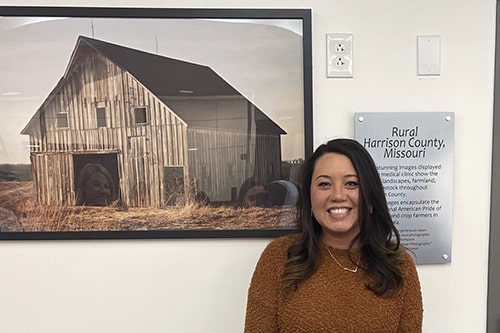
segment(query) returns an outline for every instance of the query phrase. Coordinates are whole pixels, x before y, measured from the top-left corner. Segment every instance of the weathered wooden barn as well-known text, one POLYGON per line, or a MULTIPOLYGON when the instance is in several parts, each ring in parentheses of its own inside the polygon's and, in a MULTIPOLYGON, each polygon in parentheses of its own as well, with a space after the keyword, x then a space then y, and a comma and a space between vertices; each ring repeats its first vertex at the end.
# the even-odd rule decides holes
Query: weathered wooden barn
POLYGON ((102 164, 111 172, 120 201, 129 206, 151 206, 160 207, 171 204, 174 198, 186 198, 187 194, 205 192, 211 201, 228 202, 235 199, 238 188, 247 177, 257 177, 265 182, 280 178, 281 152, 281 136, 286 132, 209 67, 165 57, 86 37, 79 36, 65 73, 21 133, 30 136, 30 155, 38 203, 44 205, 72 205, 76 203, 75 184, 79 172, 86 163, 95 161, 102 164))

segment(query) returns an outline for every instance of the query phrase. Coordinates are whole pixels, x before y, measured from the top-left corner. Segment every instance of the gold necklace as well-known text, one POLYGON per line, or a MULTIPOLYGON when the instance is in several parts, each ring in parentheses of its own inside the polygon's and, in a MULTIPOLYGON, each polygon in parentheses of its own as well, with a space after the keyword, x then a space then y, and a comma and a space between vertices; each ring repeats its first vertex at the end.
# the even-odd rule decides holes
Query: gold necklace
POLYGON ((343 266, 336 258, 332 253, 330 250, 330 247, 327 246, 327 249, 329 254, 340 267, 345 270, 354 273, 356 273, 358 270, 359 265, 361 256, 359 256, 356 265, 355 263, 355 268, 353 269, 343 266))

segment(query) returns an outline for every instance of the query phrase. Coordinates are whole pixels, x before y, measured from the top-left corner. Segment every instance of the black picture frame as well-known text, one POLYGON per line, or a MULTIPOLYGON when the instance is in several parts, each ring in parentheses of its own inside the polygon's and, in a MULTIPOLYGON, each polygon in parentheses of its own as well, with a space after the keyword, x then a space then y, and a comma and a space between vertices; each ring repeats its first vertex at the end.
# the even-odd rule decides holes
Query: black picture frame
MULTIPOLYGON (((133 228, 94 230, 83 227, 48 227, 46 214, 40 230, 24 229, 20 221, 41 207, 64 207, 76 215, 94 210, 98 215, 111 209, 120 212, 132 210, 142 200, 148 201, 143 207, 155 206, 155 199, 163 207, 174 196, 178 202, 192 193, 206 193, 197 190, 202 182, 211 189, 236 174, 241 178, 244 173, 232 170, 238 162, 227 162, 231 176, 214 174, 212 165, 207 177, 206 163, 194 166, 198 149, 191 141, 206 142, 210 140, 199 135, 217 128, 220 137, 240 143, 246 140, 247 150, 237 152, 239 159, 249 165, 244 174, 266 180, 266 185, 282 179, 284 162, 296 174, 301 162, 313 152, 312 106, 312 26, 310 9, 142 8, 78 7, 28 7, 0 6, 0 45, 14 45, 0 59, 14 76, 0 79, 0 113, 14 105, 24 108, 24 117, 17 113, 16 124, 25 124, 16 130, 30 139, 25 145, 29 151, 30 181, 34 183, 36 197, 30 209, 23 211, 12 208, 6 198, 17 204, 26 198, 17 196, 7 185, 23 183, 19 173, 26 172, 26 165, 9 156, 10 137, 0 136, 0 186, 0 214, 0 240, 211 238, 256 237, 274 237, 296 230, 292 222, 284 226, 224 227, 133 228), (289 56, 295 61, 285 74, 255 67, 222 69, 213 64, 163 53, 162 46, 173 45, 169 51, 176 50, 174 42, 162 36, 185 40, 194 23, 203 25, 204 31, 223 25, 232 33, 234 54, 215 42, 209 45, 205 34, 203 41, 188 39, 184 52, 210 53, 221 62, 243 61, 234 56, 245 52, 257 62, 278 54, 282 57, 278 67, 285 66, 289 56), (79 174, 87 163, 98 163, 109 169, 108 183, 115 195, 112 207, 85 207, 80 204, 79 174), (54 74, 51 55, 63 48, 57 41, 61 35, 74 37, 72 43, 65 45, 66 63, 58 62, 59 73, 54 74), (166 84, 165 73, 154 67, 157 61, 165 65, 165 59, 177 66, 169 68, 173 78, 190 77, 179 83, 166 84), (82 92, 86 89, 109 89, 111 78, 121 77, 122 89, 117 93, 82 92), (217 114, 226 112, 229 116, 201 119, 213 101, 217 114), (127 38, 141 42, 149 37, 149 50, 127 43, 127 38), (175 145, 173 135, 149 134, 165 126, 175 131, 175 145), (27 97, 15 90, 18 78, 23 83, 18 86, 33 89, 27 97), (231 137, 245 121, 245 135, 231 137), (234 83, 233 78, 253 80, 253 84, 234 83), (234 100, 245 103, 245 112, 232 104, 234 100), (290 80, 294 85, 292 90, 280 91, 290 80), (174 109, 177 113, 169 121, 164 114, 174 109), (114 38, 99 36, 108 28, 114 38), (298 97, 299 102, 291 106, 285 103, 298 97), (114 105, 127 105, 123 114, 114 105), (43 89, 36 82, 50 81, 43 89), (202 105, 197 113, 193 112, 195 103, 202 105), (292 138, 284 144, 281 138, 287 135, 292 138), (87 31, 82 34, 77 26, 83 25, 87 31), (289 131, 288 124, 300 127, 289 131), (174 186, 183 195, 170 191, 174 186), (291 36, 290 40, 274 37, 279 36, 291 36), (125 124, 119 133, 117 124, 125 124), (200 90, 214 90, 209 92, 197 94, 200 90), (187 98, 178 94, 195 94, 187 98), (175 21, 179 28, 171 29, 175 21)), ((232 205, 238 194, 235 186, 211 197, 210 207, 232 205)), ((264 194, 258 193, 255 200, 262 200, 260 219, 267 220, 272 192, 265 186, 264 194)), ((212 147, 210 153, 215 160, 224 160, 229 153, 216 156, 212 147)), ((245 210, 235 204, 233 219, 245 210)), ((288 169, 285 182, 296 184, 288 169)), ((223 221, 224 217, 213 217, 214 225, 223 221)), ((291 203, 288 207, 288 220, 294 208, 291 203)), ((226 141, 219 147, 230 147, 226 141)), ((211 38, 220 37, 214 32, 211 38)))

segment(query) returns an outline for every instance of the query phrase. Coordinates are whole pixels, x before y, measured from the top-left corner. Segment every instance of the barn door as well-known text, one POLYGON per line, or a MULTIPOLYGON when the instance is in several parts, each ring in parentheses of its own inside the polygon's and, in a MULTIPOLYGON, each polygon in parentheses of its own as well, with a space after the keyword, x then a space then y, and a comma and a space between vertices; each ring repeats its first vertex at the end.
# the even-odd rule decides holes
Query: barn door
POLYGON ((112 201, 116 200, 121 201, 122 199, 121 194, 119 173, 118 172, 118 158, 116 153, 101 153, 97 154, 83 153, 78 154, 73 154, 73 170, 74 180, 73 178, 74 189, 73 193, 75 193, 73 201, 77 200, 76 196, 77 196, 79 189, 78 179, 82 170, 83 170, 86 165, 90 163, 99 164, 105 168, 109 173, 112 181, 111 185, 113 189, 112 197, 112 201))

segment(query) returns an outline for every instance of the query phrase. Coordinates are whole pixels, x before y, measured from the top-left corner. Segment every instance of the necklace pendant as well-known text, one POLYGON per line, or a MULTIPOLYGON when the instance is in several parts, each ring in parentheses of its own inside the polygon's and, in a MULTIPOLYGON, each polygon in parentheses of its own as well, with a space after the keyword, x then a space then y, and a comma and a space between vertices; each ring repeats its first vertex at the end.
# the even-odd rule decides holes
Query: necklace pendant
POLYGON ((355 263, 355 268, 349 268, 342 265, 336 258, 330 250, 330 247, 327 247, 327 250, 332 259, 336 262, 336 264, 342 268, 344 270, 354 273, 356 273, 358 270, 361 256, 359 256, 356 265, 355 263))
POLYGON ((355 269, 351 269, 346 267, 342 267, 343 269, 353 273, 356 273, 358 270, 358 266, 356 266, 355 269))

